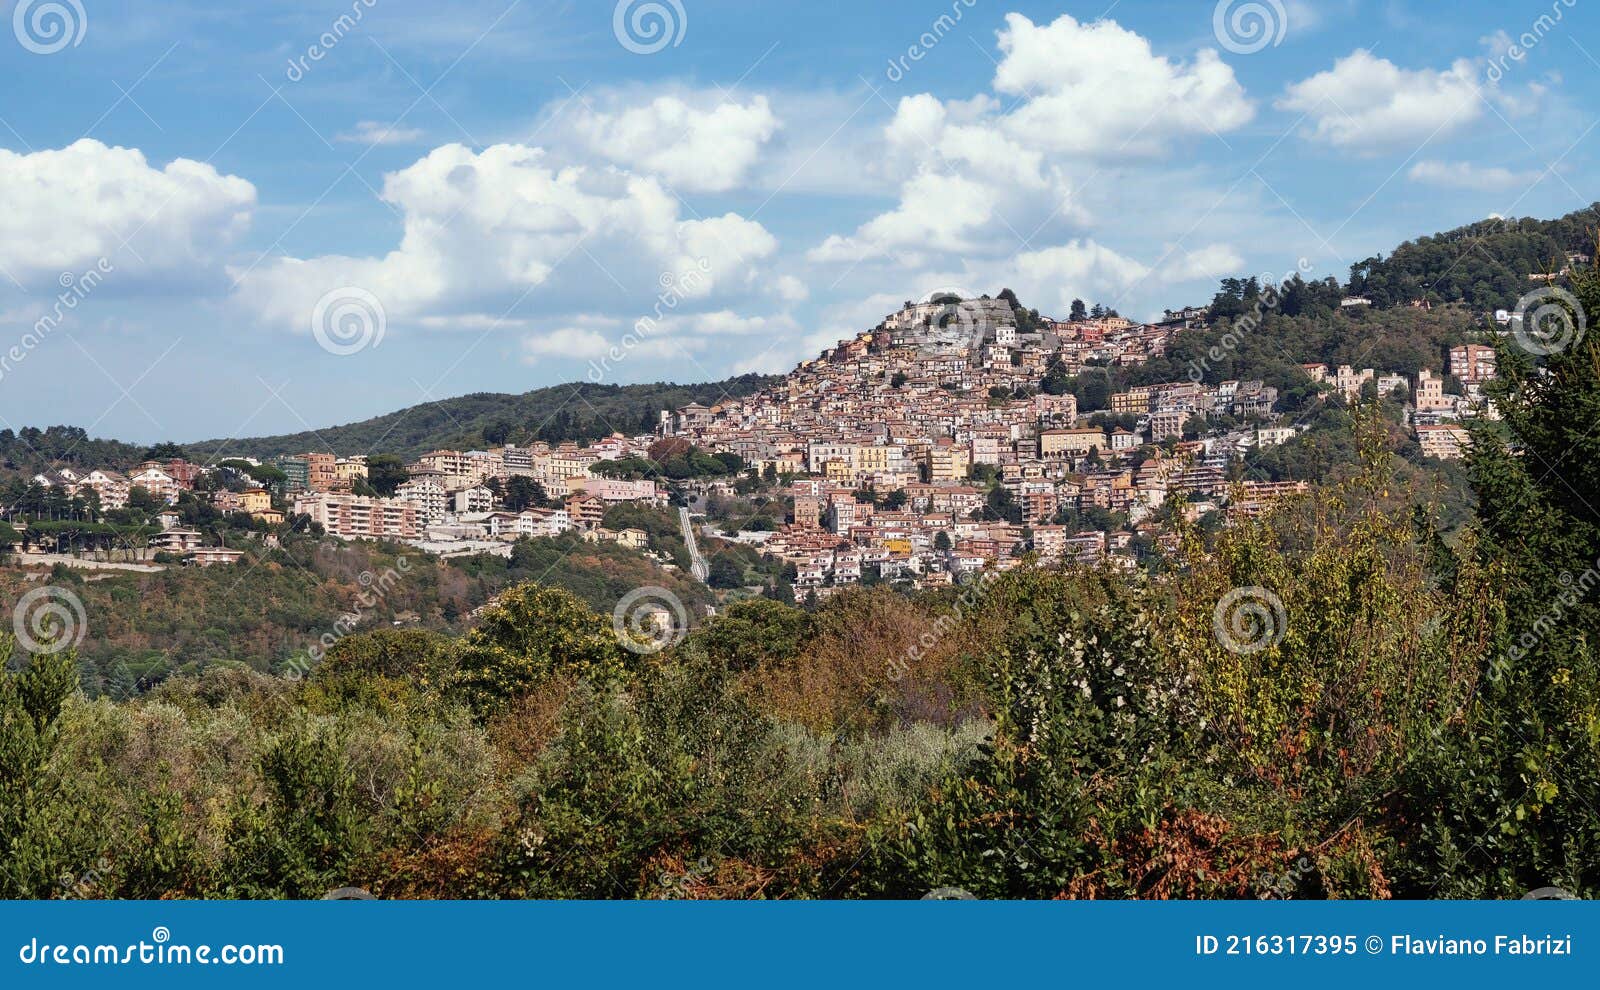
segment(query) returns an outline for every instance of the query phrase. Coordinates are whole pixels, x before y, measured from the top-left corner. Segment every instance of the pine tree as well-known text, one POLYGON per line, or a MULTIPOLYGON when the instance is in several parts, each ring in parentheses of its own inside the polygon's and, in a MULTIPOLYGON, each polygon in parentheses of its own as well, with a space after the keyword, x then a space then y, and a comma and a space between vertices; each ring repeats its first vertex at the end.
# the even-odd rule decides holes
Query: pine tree
MULTIPOLYGON (((1551 354, 1530 355, 1525 334, 1499 347, 1500 381, 1492 392, 1504 421, 1475 423, 1469 470, 1480 505, 1473 573, 1489 575, 1499 596, 1455 587, 1464 615, 1497 623, 1496 647, 1477 661, 1480 682, 1473 707, 1448 725, 1428 755, 1416 764, 1420 779, 1412 788, 1421 822, 1415 843, 1420 896, 1511 896, 1551 884, 1593 897, 1600 885, 1600 724, 1600 473, 1600 342, 1585 332, 1600 324, 1600 270, 1576 275, 1570 304, 1558 318, 1562 339, 1537 342, 1551 354)), ((1459 568, 1453 564, 1440 569, 1449 587, 1459 568)))

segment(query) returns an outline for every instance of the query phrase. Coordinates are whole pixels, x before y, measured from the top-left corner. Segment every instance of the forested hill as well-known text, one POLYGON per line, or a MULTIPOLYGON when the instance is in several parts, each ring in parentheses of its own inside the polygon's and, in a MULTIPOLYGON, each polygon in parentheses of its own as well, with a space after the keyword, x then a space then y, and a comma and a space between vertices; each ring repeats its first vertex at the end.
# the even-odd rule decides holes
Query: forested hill
POLYGON ((1600 201, 1586 208, 1554 220, 1492 218, 1402 244, 1388 258, 1372 257, 1352 265, 1349 294, 1368 297, 1378 307, 1400 306, 1424 297, 1433 302, 1461 302, 1479 310, 1511 307, 1536 284, 1527 277, 1532 274, 1554 274, 1566 266, 1568 254, 1596 255, 1596 232, 1600 225, 1600 201))
POLYGON ((65 467, 83 471, 105 466, 124 467, 138 463, 148 448, 114 440, 90 438, 84 428, 65 425, 55 425, 43 429, 27 426, 18 430, 0 429, 0 476, 20 474, 29 475, 49 469, 65 467))
POLYGON ((223 438, 184 445, 190 457, 204 463, 219 449, 244 450, 258 457, 329 449, 341 456, 381 451, 409 459, 433 449, 468 449, 510 442, 593 440, 619 430, 632 435, 653 430, 659 411, 697 402, 707 405, 747 395, 779 380, 772 376, 746 375, 722 381, 689 385, 661 383, 624 386, 574 383, 546 387, 517 395, 498 393, 476 393, 414 406, 360 422, 306 432, 258 438, 223 438))

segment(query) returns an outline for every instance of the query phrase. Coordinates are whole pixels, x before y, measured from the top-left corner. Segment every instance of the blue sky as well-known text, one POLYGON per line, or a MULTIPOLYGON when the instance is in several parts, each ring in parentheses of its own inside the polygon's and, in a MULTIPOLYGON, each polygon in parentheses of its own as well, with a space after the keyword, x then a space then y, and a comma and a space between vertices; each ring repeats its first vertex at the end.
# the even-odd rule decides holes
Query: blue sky
POLYGON ((1600 199, 1591 178, 1600 144, 1600 15, 1580 0, 1439 5, 1375 0, 1069 3, 971 1, 782 4, 681 0, 567 2, 343 0, 228 5, 94 0, 0 0, 0 427, 70 423, 132 441, 257 435, 331 425, 469 391, 521 391, 563 381, 691 381, 787 367, 939 288, 993 293, 1005 285, 1048 314, 1080 296, 1137 317, 1208 298, 1218 276, 1239 274, 1347 275, 1349 264, 1410 238, 1491 215, 1556 217, 1600 199))

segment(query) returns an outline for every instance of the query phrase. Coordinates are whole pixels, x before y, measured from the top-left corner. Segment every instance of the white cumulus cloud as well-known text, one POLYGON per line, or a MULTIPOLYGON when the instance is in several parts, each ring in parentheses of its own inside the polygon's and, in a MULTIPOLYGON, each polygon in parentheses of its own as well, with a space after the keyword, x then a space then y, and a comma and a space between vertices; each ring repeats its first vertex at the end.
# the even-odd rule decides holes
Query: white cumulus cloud
POLYGON ((1046 25, 1037 25, 1021 14, 1011 13, 998 37, 1003 56, 993 81, 996 91, 1025 100, 1005 121, 1008 131, 1046 149, 1095 157, 1162 153, 1176 136, 1228 132, 1252 119, 1255 110, 1230 68, 1213 49, 1201 49, 1190 62, 1178 62, 1154 54, 1148 40, 1108 19, 1084 24, 1065 14, 1046 25))
POLYGON ((690 96, 665 95, 645 104, 600 111, 586 105, 574 112, 571 128, 589 151, 636 171, 659 177, 667 186, 687 191, 726 191, 740 184, 780 125, 765 96, 756 96, 744 103, 721 100, 711 95, 690 96))
POLYGON ((1490 99, 1510 107, 1523 104, 1536 93, 1520 95, 1480 86, 1481 67, 1471 59, 1458 59, 1447 69, 1405 69, 1362 48, 1335 62, 1332 68, 1290 85, 1275 105, 1282 110, 1306 114, 1309 123, 1304 133, 1311 139, 1345 149, 1362 151, 1418 145, 1425 140, 1455 134, 1482 116, 1490 99))
POLYGON ((65 271, 81 271, 105 257, 114 263, 121 279, 152 278, 191 283, 219 273, 219 257, 249 226, 256 203, 256 187, 240 177, 220 174, 212 165, 180 157, 161 168, 152 167, 139 149, 109 146, 92 139, 82 139, 64 148, 21 154, 0 150, 0 266, 22 282, 55 278, 65 271))
POLYGON ((380 257, 277 258, 248 271, 238 271, 240 301, 269 322, 306 332, 317 298, 348 284, 376 294, 390 319, 501 316, 525 301, 555 312, 578 312, 601 298, 622 308, 647 307, 665 285, 674 285, 685 300, 744 288, 756 281, 755 264, 777 250, 777 240, 760 224, 732 213, 703 219, 682 220, 680 203, 654 179, 612 169, 553 163, 542 149, 514 144, 494 145, 477 152, 455 143, 437 148, 411 166, 385 176, 382 197, 405 217, 400 245, 380 257))

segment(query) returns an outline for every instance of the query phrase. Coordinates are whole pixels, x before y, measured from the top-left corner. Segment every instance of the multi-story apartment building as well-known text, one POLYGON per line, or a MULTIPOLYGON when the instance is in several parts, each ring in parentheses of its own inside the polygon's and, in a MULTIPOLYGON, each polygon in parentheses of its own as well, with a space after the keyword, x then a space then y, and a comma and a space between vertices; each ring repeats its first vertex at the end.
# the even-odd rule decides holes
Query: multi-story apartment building
POLYGON ((1191 413, 1180 409, 1169 409, 1151 413, 1149 421, 1149 429, 1152 442, 1158 442, 1168 439, 1182 437, 1185 424, 1191 413))
POLYGON ((807 445, 807 472, 815 474, 825 474, 827 463, 835 461, 845 464, 849 472, 854 472, 856 444, 837 441, 813 441, 807 445))
POLYGON ((1038 452, 1041 459, 1047 461, 1068 459, 1086 455, 1092 450, 1109 450, 1109 442, 1104 431, 1096 426, 1075 428, 1044 430, 1038 434, 1038 452))
POLYGON ((530 476, 536 474, 536 450, 533 448, 508 445, 500 450, 500 467, 498 475, 503 478, 518 475, 530 476))
POLYGON ((968 448, 956 445, 950 438, 941 437, 929 448, 928 457, 930 481, 943 482, 962 480, 968 476, 970 465, 968 448))
POLYGON ((1449 354, 1449 373, 1464 384, 1483 384, 1496 378, 1496 353, 1493 347, 1480 344, 1464 344, 1452 348, 1449 354))
POLYGON ((566 478, 567 493, 585 493, 595 495, 607 502, 638 501, 657 502, 661 497, 655 482, 649 479, 627 480, 590 477, 566 478))
POLYGON ((566 510, 574 526, 588 531, 597 528, 602 524, 607 507, 606 501, 600 496, 583 492, 570 494, 565 501, 566 510))
POLYGON ((796 526, 810 528, 820 528, 822 520, 821 500, 816 495, 796 495, 794 499, 794 522, 796 526))
POLYGON ((1420 424, 1416 427, 1418 443, 1424 455, 1442 459, 1457 459, 1463 456, 1470 443, 1470 436, 1464 428, 1449 424, 1420 424))
POLYGON ((1261 427, 1256 432, 1256 443, 1259 448, 1265 448, 1279 445, 1293 439, 1297 431, 1291 426, 1283 427, 1261 427))
POLYGON ((303 457, 283 455, 274 459, 274 465, 284 473, 285 479, 283 486, 284 490, 291 493, 310 490, 310 468, 308 463, 303 457))
POLYGON ((170 504, 176 502, 181 486, 175 481, 161 467, 147 466, 138 471, 128 479, 130 488, 141 488, 170 504))
POLYGON ((1333 379, 1334 388, 1348 401, 1352 402, 1358 400, 1362 388, 1366 382, 1373 380, 1375 373, 1373 369, 1363 369, 1358 372, 1348 365, 1341 365, 1333 379))
POLYGON ((862 506, 847 493, 831 497, 828 508, 828 529, 834 533, 844 535, 855 525, 862 512, 862 506))
POLYGON ((307 493, 296 497, 293 504, 293 513, 307 516, 331 535, 346 539, 371 539, 412 540, 420 537, 421 525, 417 504, 411 500, 374 498, 341 493, 307 493))
POLYGON ((358 480, 366 480, 368 473, 365 455, 356 455, 351 457, 338 459, 334 465, 334 476, 335 484, 346 488, 358 480))
POLYGON ((271 496, 267 490, 259 488, 252 488, 239 493, 239 509, 248 514, 254 515, 272 509, 271 496))
POLYGON ((1277 389, 1258 380, 1238 382, 1229 403, 1229 410, 1236 417, 1245 417, 1257 415, 1270 415, 1276 403, 1278 395, 1277 389))
POLYGON ((1428 369, 1424 368, 1419 371, 1413 398, 1413 404, 1419 413, 1439 412, 1454 409, 1454 398, 1445 394, 1443 390, 1444 383, 1442 379, 1436 376, 1428 369))
POLYGON ((572 444, 565 444, 551 451, 545 473, 547 483, 559 483, 569 478, 587 475, 589 466, 599 459, 594 453, 581 450, 572 444))
POLYGON ((100 508, 105 511, 126 508, 130 487, 130 480, 121 473, 107 469, 97 469, 90 472, 82 479, 81 486, 94 491, 99 497, 100 508))
POLYGON ((1126 392, 1114 393, 1110 399, 1110 409, 1113 414, 1121 415, 1130 414, 1142 414, 1150 410, 1151 402, 1151 389, 1147 386, 1137 386, 1126 392))
POLYGON ((866 444, 855 447, 853 462, 854 472, 858 479, 865 479, 870 476, 905 471, 905 451, 900 445, 876 444, 866 444))
POLYGON ((449 494, 443 484, 434 477, 415 478, 402 484, 397 488, 396 497, 400 500, 408 502, 416 506, 419 521, 425 525, 441 520, 446 514, 450 505, 449 494))
POLYGON ((336 472, 336 457, 330 453, 309 452, 298 456, 307 463, 307 483, 310 490, 317 492, 331 491, 337 479, 336 472))
POLYGON ((453 511, 457 514, 470 513, 484 513, 492 511, 494 507, 494 495, 490 489, 482 486, 460 490, 452 494, 451 499, 453 511))

